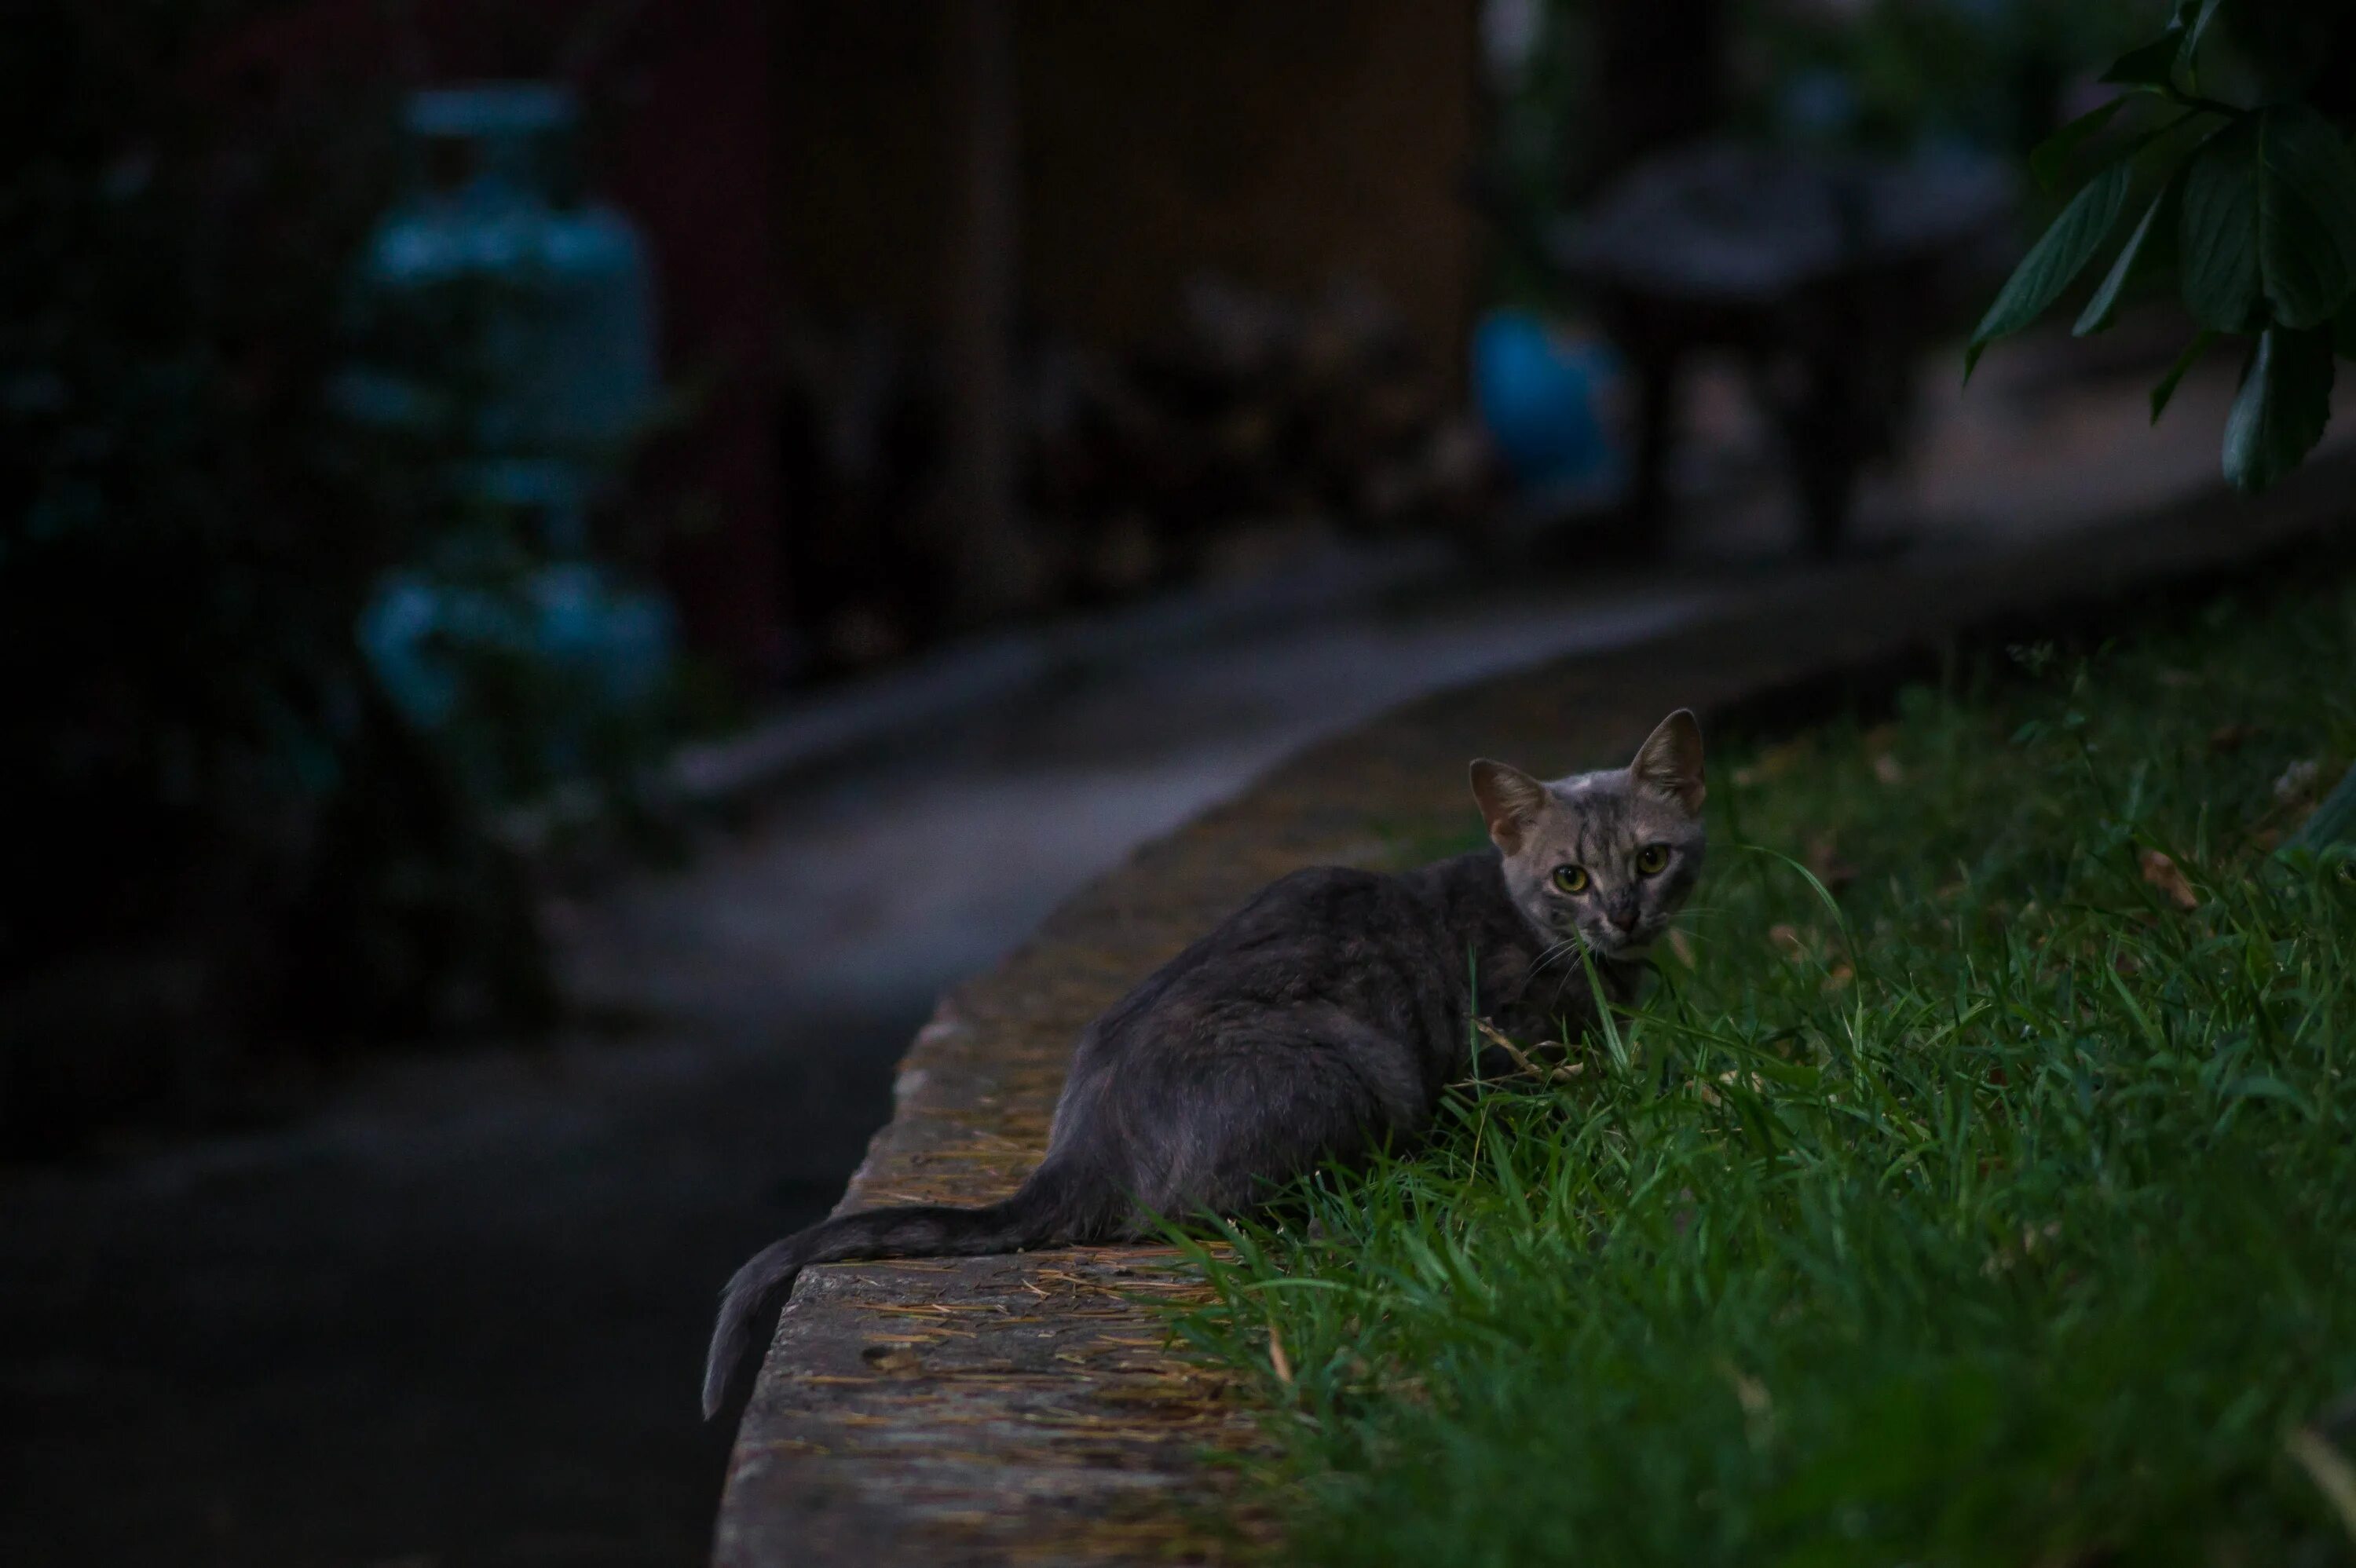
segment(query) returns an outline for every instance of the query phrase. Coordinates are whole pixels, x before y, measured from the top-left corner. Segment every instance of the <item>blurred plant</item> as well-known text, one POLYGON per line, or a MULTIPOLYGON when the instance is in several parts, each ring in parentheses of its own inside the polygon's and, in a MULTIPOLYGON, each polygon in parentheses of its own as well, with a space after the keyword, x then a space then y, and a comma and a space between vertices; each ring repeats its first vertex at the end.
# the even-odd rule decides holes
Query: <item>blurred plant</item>
MULTIPOLYGON (((1592 93, 1591 46, 1580 23, 1587 0, 1488 0, 1484 16, 1491 118, 1483 175, 1483 199, 1501 215, 1526 229, 1537 230, 1560 214, 1568 193, 1580 185, 1586 159, 1581 123, 1592 93)), ((1542 304, 1551 298, 1555 286, 1548 272, 1518 245, 1497 247, 1498 291, 1505 299, 1542 304)))
MULTIPOLYGON (((440 521, 380 583, 360 618, 360 645, 397 708, 448 756, 478 799, 496 805, 534 799, 589 778, 626 795, 643 754, 661 739, 671 672, 669 604, 616 578, 590 551, 631 453, 659 417, 649 277, 640 239, 619 211, 584 196, 574 145, 577 112, 572 91, 549 82, 514 81, 417 92, 407 101, 404 191, 380 220, 355 269, 345 318, 352 365, 336 379, 334 400, 410 472, 429 475, 440 521)), ((605 528, 597 554, 626 553, 630 541, 605 528)))
MULTIPOLYGON (((0 52, 0 657, 10 696, 0 751, 15 815, 0 848, 1 1140, 73 1103, 179 1096, 218 1064, 224 1033, 247 1055, 272 1038, 317 1043, 464 1022, 511 1029, 547 1018, 552 999, 522 866, 490 830, 491 794, 390 699, 356 641, 355 624, 391 566, 463 553, 494 598, 525 600, 535 548, 514 522, 451 502, 437 455, 355 428, 330 406, 346 265, 393 185, 392 103, 324 89, 302 102, 272 101, 208 54, 227 27, 261 8, 239 0, 101 6, 38 0, 12 10, 10 48, 0 52), (156 1015, 118 1019, 112 1040, 89 1040, 122 976, 161 955, 193 978, 156 1015), (101 1073, 83 1060, 108 1052, 131 1061, 101 1073)), ((520 666, 498 676, 506 735, 529 753, 545 706, 520 666)), ((545 783, 544 770, 519 766, 498 775, 509 793, 545 783)), ((623 769, 653 738, 612 737, 623 769)))
POLYGON ((2024 152, 2050 128, 2053 101, 2082 61, 2117 48, 2142 27, 2148 0, 2083 0, 2063 6, 2035 0, 1752 0, 1747 10, 1741 68, 1754 121, 1781 137, 1910 149, 1925 141, 1958 141, 1993 152, 2024 152))
MULTIPOLYGON (((2041 0, 1730 0, 1723 60, 1695 65, 1725 73, 1728 132, 1767 141, 1913 152, 1928 144, 1958 143, 1997 153, 2023 154, 2051 129, 2055 107, 2083 63, 2133 38, 2149 13, 2149 0, 2083 0, 2062 6, 2041 0)), ((1543 230, 1572 200, 1613 174, 1595 122, 1607 103, 1592 31, 1598 7, 1633 0, 1488 0, 1489 70, 1494 109, 1484 196, 1525 231, 1543 230)), ((1510 299, 1544 303, 1553 292, 1544 271, 1510 247, 1501 256, 1500 293, 1510 299)))
POLYGON ((2024 258, 1976 330, 1966 349, 1966 375, 1988 343, 2025 328, 2054 304, 2107 244, 2132 205, 2142 211, 2072 327, 2079 336, 2107 331, 2127 301, 2171 277, 2198 331, 2150 395, 2155 423, 2183 377, 2221 335, 2248 339, 2240 390, 2225 423, 2222 461, 2225 476, 2244 492, 2264 490, 2305 460, 2328 425, 2335 355, 2356 357, 2356 158, 2349 144, 2356 98, 2356 18, 2343 4, 2175 0, 2160 36, 2118 59, 2101 78, 2122 92, 2064 126, 2030 156, 2031 170, 2050 187, 2082 152, 2090 152, 2086 181, 2024 258))

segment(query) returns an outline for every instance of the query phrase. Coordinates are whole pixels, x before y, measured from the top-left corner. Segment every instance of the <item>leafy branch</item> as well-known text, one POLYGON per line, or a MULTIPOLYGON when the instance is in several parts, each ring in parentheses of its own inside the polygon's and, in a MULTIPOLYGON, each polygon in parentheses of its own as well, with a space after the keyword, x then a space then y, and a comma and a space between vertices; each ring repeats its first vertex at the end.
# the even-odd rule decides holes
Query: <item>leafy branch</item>
POLYGON ((2157 422, 2182 377, 2221 335, 2247 340, 2241 387, 2225 425, 2222 464, 2228 480, 2245 492, 2262 491, 2300 464, 2320 440, 2329 419, 2336 357, 2356 358, 2356 160, 2346 131, 2301 101, 2240 106, 2201 91, 2201 58, 2223 0, 2177 0, 2163 33, 2117 59, 2100 80, 2124 91, 2062 127, 2030 155, 2031 173, 2049 189, 2127 106, 2141 100, 2159 106, 2163 119, 2139 134, 2103 147, 2075 194, 2019 263, 1976 329, 1965 350, 1966 378, 1989 343, 2024 329, 2046 312, 2110 243, 2139 189, 2146 204, 2072 327, 2081 337, 2109 330, 2126 298, 2170 276, 2197 333, 2152 392, 2151 415, 2157 422))

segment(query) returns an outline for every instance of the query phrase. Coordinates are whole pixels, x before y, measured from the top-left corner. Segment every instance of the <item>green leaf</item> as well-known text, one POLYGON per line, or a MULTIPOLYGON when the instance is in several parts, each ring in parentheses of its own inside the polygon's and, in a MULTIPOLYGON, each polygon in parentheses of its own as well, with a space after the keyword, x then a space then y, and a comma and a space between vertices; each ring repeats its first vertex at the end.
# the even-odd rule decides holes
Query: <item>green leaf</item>
POLYGON ((2298 103, 2266 108, 2258 117, 2258 238, 2264 290, 2276 320, 2294 327, 2311 326, 2331 318, 2356 287, 2356 161, 2338 131, 2314 111, 2298 103))
POLYGON ((2019 263, 1974 332, 1965 356, 1966 380, 1987 343, 2025 327, 2045 311, 2086 265, 2117 223, 2128 192, 2129 169, 2119 164, 2097 176, 2072 198, 2019 263))
POLYGON ((2280 1079, 2268 1075, 2254 1075, 2240 1078, 2225 1085, 2220 1092, 2220 1098, 2229 1101, 2252 1098, 2264 1098, 2278 1100, 2297 1106, 2304 1106, 2307 1103, 2303 1097, 2280 1079))
POLYGON ((2083 144, 2101 131, 2129 100, 2125 96, 2115 98, 2059 128, 2029 154, 2029 168, 2042 189, 2052 190, 2071 156, 2083 144))
POLYGON ((2190 74, 2193 69, 2197 54, 2210 26, 2220 7, 2222 0, 2200 0, 2197 14, 2189 1, 2179 8, 2177 22, 2182 32, 2179 60, 2190 74), (2192 18, 2189 23, 2184 20, 2189 14, 2192 18))
POLYGON ((2186 170, 2180 224, 2180 284, 2186 306, 2198 325, 2216 331, 2239 332, 2247 324, 2259 300, 2257 136, 2254 123, 2240 121, 2210 137, 2194 154, 2186 170))
POLYGON ((2158 422, 2185 376, 2211 346, 2217 335, 2206 328, 2200 330, 2152 390, 2150 396, 2150 417, 2152 424, 2158 422))
POLYGON ((2073 325, 2073 335, 2083 336, 2102 333, 2113 325, 2123 297, 2131 283, 2154 272, 2165 263, 2175 225, 2176 209, 2181 197, 2182 176, 2180 173, 2167 183, 2132 231, 2115 261, 2073 325))
POLYGON ((2284 848, 2286 851, 2300 848, 2319 851, 2334 844, 2356 841, 2356 767, 2351 767, 2325 799, 2320 803, 2291 840, 2284 848))
POLYGON ((2312 110, 2294 104, 2271 107, 2213 135, 2195 152, 2188 172, 2181 226, 2182 284, 2186 304, 2200 325, 2222 331, 2242 331, 2263 298, 2275 320, 2302 328, 2329 320, 2356 289, 2356 160, 2337 131, 2312 110))
POLYGON ((2320 439, 2329 418, 2329 396, 2335 372, 2329 344, 2323 334, 2270 325, 2262 333, 2226 422, 2222 465, 2228 480, 2246 494, 2263 491, 2297 465, 2320 439))
POLYGON ((2104 83, 2157 90, 2171 85, 2183 38, 2182 29, 2173 23, 2163 36, 2120 57, 2098 80, 2104 83))

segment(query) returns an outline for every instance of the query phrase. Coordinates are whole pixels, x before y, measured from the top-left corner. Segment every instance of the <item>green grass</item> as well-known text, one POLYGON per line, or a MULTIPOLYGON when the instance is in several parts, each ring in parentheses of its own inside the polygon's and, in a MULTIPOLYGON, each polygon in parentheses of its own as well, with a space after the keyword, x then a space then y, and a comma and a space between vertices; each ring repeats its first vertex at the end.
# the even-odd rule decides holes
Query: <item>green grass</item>
POLYGON ((2267 852, 2299 814, 2273 787, 2290 763, 2314 758, 2326 788, 2356 748, 2356 593, 2335 585, 2077 659, 2026 653, 2025 670, 1976 696, 1910 691, 1890 727, 1835 726, 1769 752, 1713 760, 1711 863, 1687 922, 1692 966, 1673 958, 1616 1043, 1580 1047, 1576 1078, 1464 1094, 1434 1147, 1365 1172, 1325 1175, 1286 1221, 1237 1230, 1233 1261, 1205 1258, 1217 1301, 1179 1322, 1204 1352, 1256 1376, 1278 1441, 1253 1477, 1286 1523, 1285 1562, 1442 1564, 2271 1564, 2356 1562, 2356 1494, 2331 1500, 2355 1439, 2301 1437, 2356 1381, 2355 888, 2342 862, 2279 864, 2267 852), (2148 850, 2169 855, 2200 903, 2190 912, 2147 871, 2148 850))

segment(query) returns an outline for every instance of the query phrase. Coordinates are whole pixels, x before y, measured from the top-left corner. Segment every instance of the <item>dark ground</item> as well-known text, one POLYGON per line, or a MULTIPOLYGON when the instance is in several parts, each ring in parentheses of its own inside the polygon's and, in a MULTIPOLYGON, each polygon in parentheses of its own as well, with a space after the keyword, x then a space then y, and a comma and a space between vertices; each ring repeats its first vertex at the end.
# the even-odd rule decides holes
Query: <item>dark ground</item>
POLYGON ((273 1138, 209 1145, 13 1184, 4 1252, 9 1499, 0 1558, 14 1563, 692 1563, 701 1557, 729 1432, 695 1424, 691 1397, 710 1289, 743 1252, 749 1212, 783 1228, 822 1215, 886 1103, 888 1066, 924 1007, 914 996, 894 1011, 799 1021, 792 1051, 702 1051, 631 1042, 539 1063, 500 1059, 417 1066, 358 1090, 320 1123, 273 1138))

